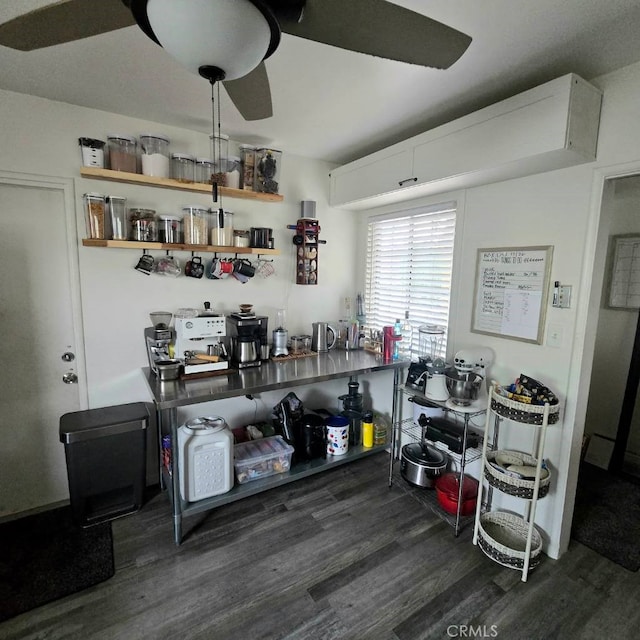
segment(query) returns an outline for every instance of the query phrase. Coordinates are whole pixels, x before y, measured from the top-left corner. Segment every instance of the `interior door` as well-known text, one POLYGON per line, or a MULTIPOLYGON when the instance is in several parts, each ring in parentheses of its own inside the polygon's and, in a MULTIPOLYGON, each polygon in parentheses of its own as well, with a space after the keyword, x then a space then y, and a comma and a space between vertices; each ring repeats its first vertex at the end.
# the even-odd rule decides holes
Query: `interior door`
POLYGON ((0 324, 3 340, 0 386, 2 401, 0 428, 3 455, 0 474, 0 516, 32 509, 69 498, 64 447, 59 438, 59 420, 61 415, 87 405, 80 324, 75 218, 73 211, 73 191, 71 181, 67 181, 0 173, 0 268, 2 275, 0 294, 0 324))

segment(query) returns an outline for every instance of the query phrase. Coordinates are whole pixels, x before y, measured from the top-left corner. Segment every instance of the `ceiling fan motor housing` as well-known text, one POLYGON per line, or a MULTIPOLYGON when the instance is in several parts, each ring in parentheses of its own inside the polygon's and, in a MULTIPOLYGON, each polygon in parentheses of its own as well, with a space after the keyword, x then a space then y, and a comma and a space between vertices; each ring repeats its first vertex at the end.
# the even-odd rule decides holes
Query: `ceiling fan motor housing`
MULTIPOLYGON (((281 33, 279 23, 269 3, 262 0, 122 0, 130 9, 134 18, 142 31, 188 69, 205 77, 211 81, 238 79, 248 74, 275 51, 280 41, 281 33)), ((275 0, 276 4, 283 5, 282 10, 295 13, 295 6, 300 4, 298 0, 291 5, 275 0)))

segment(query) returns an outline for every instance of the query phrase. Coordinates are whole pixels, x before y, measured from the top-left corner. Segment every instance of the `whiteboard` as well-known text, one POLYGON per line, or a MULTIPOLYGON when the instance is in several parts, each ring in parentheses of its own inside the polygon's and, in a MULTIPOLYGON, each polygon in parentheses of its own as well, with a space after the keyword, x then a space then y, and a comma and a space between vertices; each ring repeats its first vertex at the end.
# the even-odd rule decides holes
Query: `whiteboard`
POLYGON ((553 246, 537 246, 533 247, 477 249, 476 277, 471 331, 479 333, 541 344, 543 339, 545 310, 548 297, 553 246))

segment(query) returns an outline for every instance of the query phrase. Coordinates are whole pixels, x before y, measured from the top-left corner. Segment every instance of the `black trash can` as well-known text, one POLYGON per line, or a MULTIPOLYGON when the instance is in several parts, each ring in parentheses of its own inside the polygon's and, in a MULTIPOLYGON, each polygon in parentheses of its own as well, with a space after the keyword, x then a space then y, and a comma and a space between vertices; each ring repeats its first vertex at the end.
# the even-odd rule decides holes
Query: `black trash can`
POLYGON ((64 443, 72 514, 77 525, 85 527, 111 520, 138 511, 143 504, 146 474, 146 446, 149 415, 145 403, 132 403, 64 414, 60 420, 60 441, 64 443))

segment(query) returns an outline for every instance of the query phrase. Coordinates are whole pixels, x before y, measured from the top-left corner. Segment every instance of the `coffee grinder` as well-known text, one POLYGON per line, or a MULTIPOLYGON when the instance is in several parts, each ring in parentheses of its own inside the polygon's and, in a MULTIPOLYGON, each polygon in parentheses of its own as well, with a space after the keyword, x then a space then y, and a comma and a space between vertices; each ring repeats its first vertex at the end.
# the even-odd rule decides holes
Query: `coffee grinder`
POLYGON ((281 356, 286 356, 289 354, 288 347, 288 331, 286 325, 286 309, 278 309, 276 316, 276 327, 273 331, 273 339, 272 354, 274 357, 281 356))
POLYGON ((172 359, 170 353, 170 345, 174 342, 175 336, 174 330, 169 327, 173 314, 169 312, 156 311, 149 314, 153 326, 145 328, 144 333, 149 365, 153 373, 157 375, 157 362, 162 361, 168 361, 172 359))
POLYGON ((230 341, 230 351, 232 360, 239 369, 260 366, 262 361, 262 346, 267 343, 267 330, 268 318, 264 316, 257 316, 252 312, 239 312, 230 314, 227 318, 228 334, 230 341))

